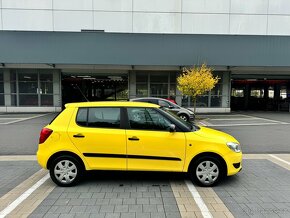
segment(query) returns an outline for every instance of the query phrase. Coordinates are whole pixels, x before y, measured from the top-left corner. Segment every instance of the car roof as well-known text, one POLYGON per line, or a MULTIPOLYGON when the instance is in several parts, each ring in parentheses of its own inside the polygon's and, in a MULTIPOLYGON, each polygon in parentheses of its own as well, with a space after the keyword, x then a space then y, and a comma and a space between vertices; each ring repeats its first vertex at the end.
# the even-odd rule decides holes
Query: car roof
POLYGON ((142 102, 138 102, 120 101, 99 101, 97 102, 87 102, 71 103, 65 104, 65 106, 66 108, 71 107, 145 107, 158 108, 161 106, 154 104, 142 102))

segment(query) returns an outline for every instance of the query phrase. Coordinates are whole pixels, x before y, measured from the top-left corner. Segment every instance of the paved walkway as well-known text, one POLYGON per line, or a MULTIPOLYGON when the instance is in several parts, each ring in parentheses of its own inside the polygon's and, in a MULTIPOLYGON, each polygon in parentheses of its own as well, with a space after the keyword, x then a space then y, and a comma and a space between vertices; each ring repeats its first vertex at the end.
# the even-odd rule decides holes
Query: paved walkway
POLYGON ((185 217, 290 217, 290 154, 246 154, 243 161, 244 167, 241 173, 226 179, 214 188, 203 188, 193 185, 184 174, 172 173, 139 173, 117 172, 97 172, 89 173, 82 183, 77 186, 69 188, 63 188, 55 186, 48 176, 48 172, 39 168, 35 160, 35 156, 0 156, 0 170, 1 174, 0 181, 0 217, 127 217, 170 217, 174 218, 185 217))

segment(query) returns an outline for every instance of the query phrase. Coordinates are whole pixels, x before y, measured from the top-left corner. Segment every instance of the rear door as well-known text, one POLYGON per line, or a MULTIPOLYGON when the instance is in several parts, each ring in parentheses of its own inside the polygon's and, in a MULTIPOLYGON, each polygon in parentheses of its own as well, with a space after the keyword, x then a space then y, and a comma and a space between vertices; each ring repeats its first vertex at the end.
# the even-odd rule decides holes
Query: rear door
POLYGON ((154 108, 127 108, 129 124, 131 128, 126 130, 127 138, 128 170, 143 170, 166 171, 182 171, 183 169, 185 154, 185 136, 184 132, 169 132, 169 127, 171 122, 154 108))
POLYGON ((77 119, 72 119, 68 131, 70 139, 84 157, 89 165, 93 169, 101 169, 124 170, 126 169, 126 139, 125 130, 121 128, 121 109, 117 107, 92 107, 90 108, 82 108, 76 109, 74 116, 77 119))

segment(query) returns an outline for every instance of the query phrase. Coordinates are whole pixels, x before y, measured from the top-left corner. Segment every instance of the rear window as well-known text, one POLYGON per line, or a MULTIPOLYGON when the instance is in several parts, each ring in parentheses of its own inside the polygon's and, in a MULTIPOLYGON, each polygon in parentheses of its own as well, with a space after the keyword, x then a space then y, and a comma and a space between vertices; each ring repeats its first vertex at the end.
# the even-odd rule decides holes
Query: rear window
POLYGON ((91 127, 108 128, 120 128, 120 108, 79 108, 77 116, 76 121, 78 125, 83 126, 91 127))

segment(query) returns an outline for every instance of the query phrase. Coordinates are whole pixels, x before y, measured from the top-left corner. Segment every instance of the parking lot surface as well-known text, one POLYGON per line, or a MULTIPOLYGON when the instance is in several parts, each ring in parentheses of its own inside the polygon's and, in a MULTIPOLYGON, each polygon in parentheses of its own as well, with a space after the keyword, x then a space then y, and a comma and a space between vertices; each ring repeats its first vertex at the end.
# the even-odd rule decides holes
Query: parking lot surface
POLYGON ((89 172, 78 186, 67 188, 58 187, 51 181, 47 170, 40 169, 36 161, 35 153, 40 129, 52 120, 56 114, 5 114, 0 117, 0 165, 0 217, 113 217, 151 217, 191 217, 242 217, 290 217, 290 155, 289 136, 290 118, 289 113, 264 113, 250 112, 241 113, 210 115, 200 115, 201 125, 207 126, 233 134, 241 142, 244 154, 243 165, 243 170, 238 174, 222 181, 214 188, 203 188, 191 183, 186 174, 176 173, 122 172, 105 172, 99 171, 89 172))

